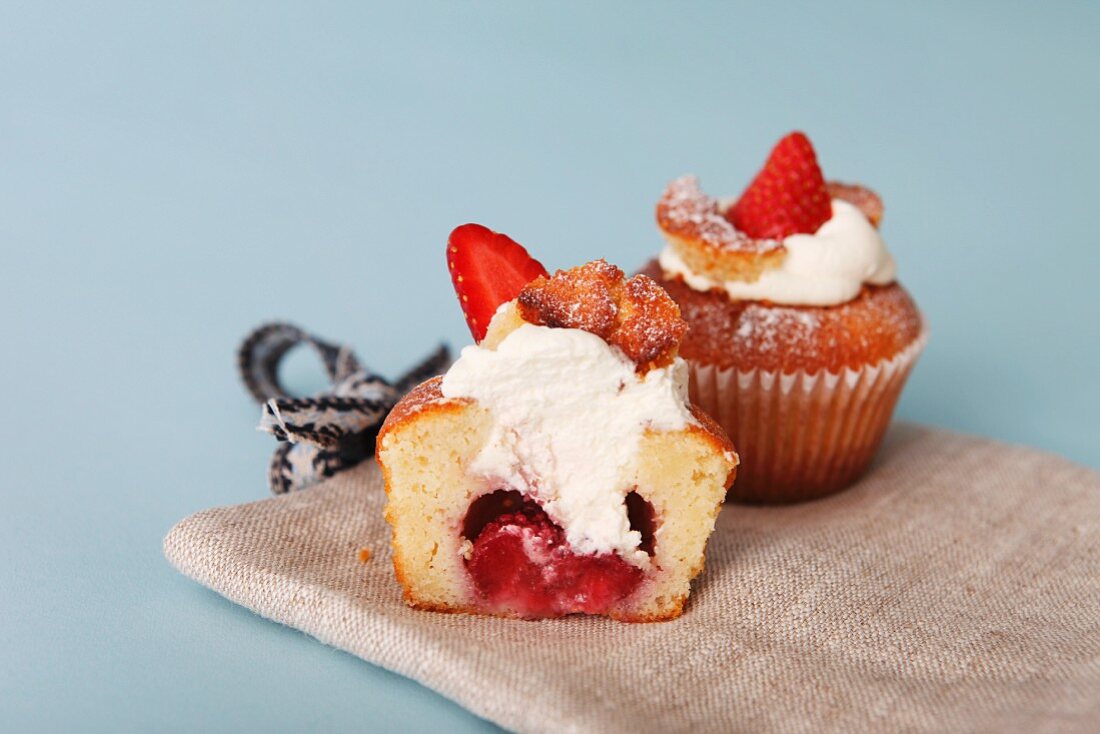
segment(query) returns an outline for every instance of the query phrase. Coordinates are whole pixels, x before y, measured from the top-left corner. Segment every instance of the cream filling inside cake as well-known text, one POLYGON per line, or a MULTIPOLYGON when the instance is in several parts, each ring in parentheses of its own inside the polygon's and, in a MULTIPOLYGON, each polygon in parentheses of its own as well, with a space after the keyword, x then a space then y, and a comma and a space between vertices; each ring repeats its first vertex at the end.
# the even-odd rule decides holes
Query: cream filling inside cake
POLYGON ((614 552, 638 566, 649 566, 649 555, 640 549, 641 533, 631 530, 624 499, 633 488, 631 473, 646 431, 677 431, 696 423, 687 405, 687 363, 677 357, 671 365, 638 375, 633 361, 599 337, 585 331, 522 324, 492 349, 481 346, 467 346, 443 379, 441 390, 445 398, 471 398, 492 415, 492 428, 468 471, 504 489, 515 489, 536 499, 552 520, 562 527, 572 548, 580 554, 614 552))
POLYGON ((733 298, 744 300, 765 300, 786 305, 831 306, 848 301, 857 296, 863 284, 884 285, 895 281, 896 265, 877 230, 858 208, 846 201, 834 199, 832 203, 832 217, 818 228, 814 234, 796 234, 783 239, 786 254, 778 267, 765 270, 756 281, 717 281, 692 271, 669 244, 659 256, 659 263, 667 276, 680 275, 688 286, 699 291, 723 289, 733 298))

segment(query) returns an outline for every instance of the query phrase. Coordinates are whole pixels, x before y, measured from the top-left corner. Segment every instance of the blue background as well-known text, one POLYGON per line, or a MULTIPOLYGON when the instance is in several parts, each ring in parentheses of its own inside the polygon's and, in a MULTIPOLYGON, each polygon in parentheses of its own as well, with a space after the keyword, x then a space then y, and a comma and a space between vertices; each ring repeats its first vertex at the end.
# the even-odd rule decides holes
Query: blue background
MULTIPOLYGON (((885 236, 934 333, 899 409, 906 418, 1042 447, 1099 467, 1100 247, 1097 236, 1100 105, 1100 13, 1096 4, 946 3, 888 7, 859 2, 756 7, 693 3, 447 4, 404 6, 137 3, 99 8, 9 2, 0 6, 0 305, 3 315, 0 554, 0 729, 11 731, 239 731, 484 729, 489 726, 433 693, 233 606, 175 573, 161 557, 160 541, 173 522, 202 508, 263 498, 271 438, 252 432, 259 413, 238 384, 232 359, 238 339, 261 320, 285 318, 352 345, 375 368, 391 375, 442 338, 457 346, 468 339, 446 275, 442 246, 451 227, 471 219, 510 233, 552 268, 602 256, 631 269, 660 248, 652 207, 669 178, 695 171, 711 192, 737 194, 781 134, 798 127, 811 133, 827 176, 872 184, 886 200, 885 236)), ((286 373, 303 390, 322 385, 309 356, 296 354, 286 373)))

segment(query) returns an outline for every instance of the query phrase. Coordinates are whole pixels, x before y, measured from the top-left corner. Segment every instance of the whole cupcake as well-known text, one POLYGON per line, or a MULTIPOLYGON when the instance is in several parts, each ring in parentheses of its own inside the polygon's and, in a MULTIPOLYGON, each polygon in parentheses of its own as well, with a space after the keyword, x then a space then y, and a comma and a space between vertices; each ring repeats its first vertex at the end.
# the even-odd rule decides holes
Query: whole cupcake
POLYGON ((779 141, 763 168, 738 200, 718 200, 703 193, 696 177, 686 176, 671 182, 657 207, 657 221, 668 243, 661 254, 641 271, 661 283, 679 306, 689 328, 679 351, 689 362, 691 399, 720 423, 738 448, 742 464, 729 498, 743 501, 777 503, 813 499, 845 488, 866 470, 885 432, 904 383, 926 341, 925 324, 914 302, 895 278, 895 264, 877 230, 884 212, 880 198, 868 188, 825 181, 807 136, 795 131, 779 141))

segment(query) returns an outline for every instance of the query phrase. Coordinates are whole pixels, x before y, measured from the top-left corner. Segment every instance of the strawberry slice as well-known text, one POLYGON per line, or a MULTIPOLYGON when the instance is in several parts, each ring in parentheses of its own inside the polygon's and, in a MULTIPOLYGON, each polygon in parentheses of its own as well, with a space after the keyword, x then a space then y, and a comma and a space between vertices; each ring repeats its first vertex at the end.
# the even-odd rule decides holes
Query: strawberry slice
POLYGON ((447 248, 448 265, 454 287, 474 339, 479 343, 485 336, 490 320, 500 305, 515 298, 526 284, 538 277, 547 275, 545 268, 527 253, 526 249, 505 235, 473 223, 457 227, 450 235, 447 248))
POLYGON ((764 166, 736 203, 727 211, 726 216, 737 229, 756 239, 780 239, 796 233, 812 234, 831 217, 831 204, 824 179, 809 139, 802 132, 791 132, 777 143, 764 166))

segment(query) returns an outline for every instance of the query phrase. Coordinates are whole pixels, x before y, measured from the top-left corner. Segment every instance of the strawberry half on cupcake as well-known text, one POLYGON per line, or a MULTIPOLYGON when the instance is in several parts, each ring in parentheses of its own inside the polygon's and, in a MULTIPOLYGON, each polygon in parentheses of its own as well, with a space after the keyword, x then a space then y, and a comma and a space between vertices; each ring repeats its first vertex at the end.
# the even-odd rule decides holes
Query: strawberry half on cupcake
POLYGON ((679 350, 690 365, 691 398, 719 422, 737 446, 743 462, 730 498, 750 502, 781 503, 816 498, 846 487, 866 470, 884 434, 900 392, 926 340, 925 324, 912 298, 896 280, 896 266, 877 229, 883 217, 883 202, 870 188, 825 181, 808 137, 795 131, 778 142, 764 166, 739 198, 722 200, 704 194, 696 177, 686 176, 671 182, 657 206, 657 222, 668 244, 641 272, 657 280, 678 304, 689 328, 679 350))
POLYGON ((687 400, 687 363, 676 353, 686 326, 674 301, 646 275, 626 278, 621 270, 600 260, 550 276, 518 243, 478 225, 465 225, 453 231, 447 247, 452 279, 475 339, 445 375, 423 383, 402 400, 389 415, 377 440, 377 458, 385 477, 395 570, 409 605, 424 609, 528 618, 556 617, 576 613, 606 615, 623 621, 656 621, 677 617, 703 564, 705 546, 738 462, 725 432, 687 400))

